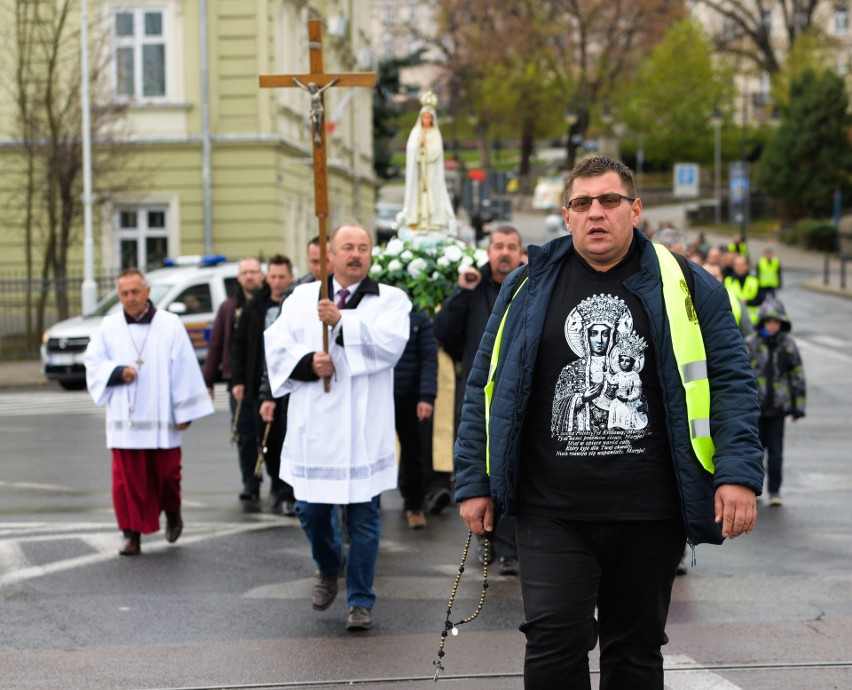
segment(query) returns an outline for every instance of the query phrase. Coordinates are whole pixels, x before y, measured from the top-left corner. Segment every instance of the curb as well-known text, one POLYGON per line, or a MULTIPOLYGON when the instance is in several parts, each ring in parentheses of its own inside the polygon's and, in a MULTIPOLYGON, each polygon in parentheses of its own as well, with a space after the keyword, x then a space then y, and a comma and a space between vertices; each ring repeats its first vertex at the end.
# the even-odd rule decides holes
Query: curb
POLYGON ((826 286, 822 281, 822 279, 809 279, 801 283, 801 288, 814 292, 832 295, 848 299, 852 299, 852 288, 848 288, 844 289, 830 285, 826 286))

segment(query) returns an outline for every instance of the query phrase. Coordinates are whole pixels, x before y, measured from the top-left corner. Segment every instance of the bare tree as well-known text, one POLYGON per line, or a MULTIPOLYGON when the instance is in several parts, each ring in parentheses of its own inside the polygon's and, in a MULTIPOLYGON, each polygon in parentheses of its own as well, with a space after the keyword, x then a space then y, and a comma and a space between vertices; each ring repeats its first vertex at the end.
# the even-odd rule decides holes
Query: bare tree
MULTIPOLYGON (((69 248, 79 240, 76 231, 81 221, 82 121, 80 55, 80 34, 73 22, 72 8, 78 3, 67 0, 44 2, 36 0, 32 2, 15 2, 13 14, 5 25, 13 27, 14 79, 4 80, 15 104, 20 156, 15 158, 23 165, 18 216, 23 238, 27 277, 30 281, 38 274, 46 286, 52 279, 59 318, 66 318, 70 313, 67 288, 69 248)), ((98 189, 102 197, 124 187, 128 180, 122 173, 122 148, 111 144, 123 131, 126 105, 107 98, 92 108, 91 127, 92 139, 103 144, 93 157, 93 168, 96 179, 110 181, 98 189)), ((43 330, 49 291, 41 290, 35 305, 31 294, 27 296, 27 339, 32 342, 43 330)), ((91 92, 97 94, 108 65, 108 51, 96 49, 92 53, 100 57, 90 71, 91 92)), ((105 31, 94 42, 106 40, 105 31)))
POLYGON ((566 91, 565 106, 573 111, 575 118, 569 129, 566 156, 566 168, 572 167, 575 161, 575 140, 583 140, 592 126, 594 115, 604 110, 619 82, 630 77, 639 61, 660 41, 667 27, 683 15, 683 3, 668 0, 561 0, 549 4, 552 20, 559 23, 562 28, 557 40, 560 60, 554 67, 560 75, 566 91))
POLYGON ((585 138, 592 124, 592 116, 600 110, 619 81, 629 75, 638 61, 662 36, 667 26, 683 14, 683 4, 672 0, 554 0, 545 4, 534 0, 506 0, 498 4, 487 0, 440 0, 441 28, 448 69, 461 86, 463 97, 477 112, 479 125, 485 128, 495 120, 514 120, 521 132, 522 151, 529 155, 538 124, 548 119, 551 125, 570 107, 577 116, 568 133, 567 166, 574 165, 574 147, 569 143, 575 138, 585 138))
POLYGON ((822 6, 834 5, 824 0, 697 0, 696 4, 706 6, 722 19, 717 29, 711 32, 712 39, 717 50, 744 61, 757 70, 773 74, 778 72, 796 40, 802 33, 819 29, 813 23, 817 10, 822 6), (772 20, 780 15, 782 19, 782 32, 772 32, 772 20))

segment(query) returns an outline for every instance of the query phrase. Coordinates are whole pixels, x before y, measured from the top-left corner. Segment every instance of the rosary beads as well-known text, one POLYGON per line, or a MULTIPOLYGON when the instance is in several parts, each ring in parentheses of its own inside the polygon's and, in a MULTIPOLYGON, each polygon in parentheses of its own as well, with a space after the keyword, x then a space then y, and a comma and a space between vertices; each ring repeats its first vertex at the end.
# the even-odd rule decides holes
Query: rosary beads
POLYGON ((468 555, 473 533, 469 531, 456 577, 452 589, 448 604, 444 629, 441 633, 441 637, 437 657, 432 663, 435 668, 434 681, 438 681, 440 673, 444 671, 442 661, 445 654, 444 648, 448 634, 458 635, 458 627, 474 620, 480 613, 484 605, 488 586, 487 578, 489 557, 489 541, 486 537, 483 541, 483 572, 482 589, 477 607, 471 615, 461 620, 457 623, 453 623, 450 618, 460 581, 465 569, 465 563, 468 555))

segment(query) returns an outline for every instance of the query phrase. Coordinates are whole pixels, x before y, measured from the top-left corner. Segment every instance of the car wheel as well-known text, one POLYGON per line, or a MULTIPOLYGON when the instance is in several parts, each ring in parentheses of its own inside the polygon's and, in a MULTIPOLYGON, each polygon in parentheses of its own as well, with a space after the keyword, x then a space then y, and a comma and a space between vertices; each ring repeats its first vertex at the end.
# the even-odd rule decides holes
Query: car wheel
POLYGON ((86 384, 85 380, 70 380, 66 381, 58 381, 61 387, 66 390, 73 391, 77 391, 82 390, 86 388, 86 384))

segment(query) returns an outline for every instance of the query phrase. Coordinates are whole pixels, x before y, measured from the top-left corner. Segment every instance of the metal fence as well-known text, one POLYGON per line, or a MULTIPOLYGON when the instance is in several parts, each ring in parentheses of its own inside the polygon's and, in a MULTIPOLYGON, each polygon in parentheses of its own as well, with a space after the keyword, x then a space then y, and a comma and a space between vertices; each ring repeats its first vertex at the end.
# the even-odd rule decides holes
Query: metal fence
MULTIPOLYGON (((81 296, 83 278, 82 274, 74 274, 62 279, 27 279, 25 272, 0 271, 0 359, 37 358, 43 331, 65 317, 59 305, 60 298, 67 304, 67 317, 76 316, 82 312, 81 296)), ((95 276, 99 299, 115 287, 117 273, 95 276)))

